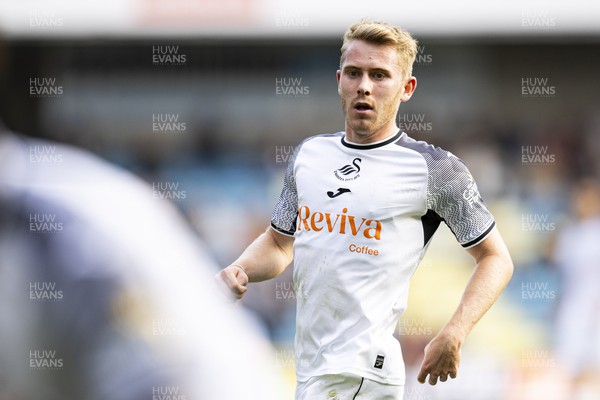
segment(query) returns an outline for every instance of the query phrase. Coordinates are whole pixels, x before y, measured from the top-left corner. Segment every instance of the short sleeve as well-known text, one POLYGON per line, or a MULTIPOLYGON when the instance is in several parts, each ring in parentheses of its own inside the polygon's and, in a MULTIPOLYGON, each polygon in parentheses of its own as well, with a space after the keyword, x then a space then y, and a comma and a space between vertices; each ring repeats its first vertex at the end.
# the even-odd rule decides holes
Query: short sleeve
POLYGON ((276 205, 272 213, 271 222, 272 228, 283 234, 290 235, 294 235, 296 227, 296 221, 298 209, 298 196, 295 178, 294 168, 295 162, 299 148, 298 148, 289 162, 284 179, 283 188, 276 205))
POLYGON ((463 162, 451 153, 444 151, 440 151, 428 160, 430 169, 428 183, 427 208, 433 211, 441 217, 454 234, 458 242, 465 248, 472 247, 484 240, 492 230, 495 224, 494 219, 484 203, 473 177, 463 162))

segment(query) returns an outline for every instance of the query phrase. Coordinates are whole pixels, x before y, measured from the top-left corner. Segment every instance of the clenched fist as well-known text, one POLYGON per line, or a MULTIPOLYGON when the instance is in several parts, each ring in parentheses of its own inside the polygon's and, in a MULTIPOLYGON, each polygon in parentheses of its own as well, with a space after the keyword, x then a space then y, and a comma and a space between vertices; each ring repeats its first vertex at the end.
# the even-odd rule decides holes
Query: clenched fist
POLYGON ((243 268, 238 265, 230 265, 222 270, 214 277, 217 282, 217 286, 225 293, 229 296, 232 294, 237 300, 241 299, 246 291, 249 280, 248 276, 243 268))

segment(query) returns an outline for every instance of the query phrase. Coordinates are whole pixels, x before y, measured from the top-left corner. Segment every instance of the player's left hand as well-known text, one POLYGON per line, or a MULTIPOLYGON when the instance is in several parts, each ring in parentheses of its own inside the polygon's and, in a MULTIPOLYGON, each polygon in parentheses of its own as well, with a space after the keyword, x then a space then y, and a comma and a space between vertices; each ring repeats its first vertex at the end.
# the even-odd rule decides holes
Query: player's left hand
POLYGON ((428 374, 429 376, 429 383, 434 386, 439 379, 442 383, 446 381, 448 377, 453 379, 456 378, 461 357, 460 352, 461 343, 456 338, 441 332, 437 336, 433 338, 425 348, 424 353, 424 358, 417 378, 420 383, 425 383, 428 374))

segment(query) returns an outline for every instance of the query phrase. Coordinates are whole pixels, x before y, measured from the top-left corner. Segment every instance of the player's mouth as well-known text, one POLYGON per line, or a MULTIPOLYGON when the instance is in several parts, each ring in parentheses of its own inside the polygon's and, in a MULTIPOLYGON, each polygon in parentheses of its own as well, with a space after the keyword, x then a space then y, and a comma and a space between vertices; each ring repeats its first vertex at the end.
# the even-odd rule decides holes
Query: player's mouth
POLYGON ((373 111, 373 106, 370 104, 366 102, 356 102, 353 107, 354 111, 360 115, 368 114, 373 111))

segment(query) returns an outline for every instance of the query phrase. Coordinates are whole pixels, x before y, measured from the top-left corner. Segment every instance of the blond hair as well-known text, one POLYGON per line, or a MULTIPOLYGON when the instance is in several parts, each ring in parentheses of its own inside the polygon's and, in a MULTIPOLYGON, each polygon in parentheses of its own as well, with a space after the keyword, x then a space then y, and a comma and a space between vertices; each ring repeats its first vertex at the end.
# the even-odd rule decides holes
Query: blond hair
POLYGON ((406 79, 412 75, 412 67, 417 54, 417 41, 406 31, 383 22, 376 21, 371 19, 362 19, 361 21, 350 26, 343 36, 343 43, 341 48, 340 67, 345 59, 345 53, 351 41, 358 40, 362 40, 374 44, 390 46, 394 47, 398 53, 400 66, 406 79))

